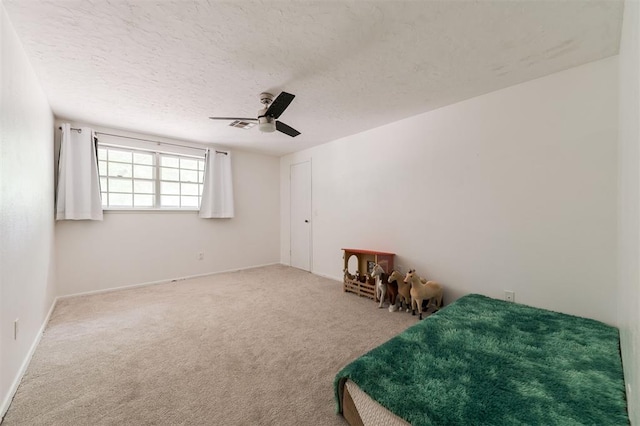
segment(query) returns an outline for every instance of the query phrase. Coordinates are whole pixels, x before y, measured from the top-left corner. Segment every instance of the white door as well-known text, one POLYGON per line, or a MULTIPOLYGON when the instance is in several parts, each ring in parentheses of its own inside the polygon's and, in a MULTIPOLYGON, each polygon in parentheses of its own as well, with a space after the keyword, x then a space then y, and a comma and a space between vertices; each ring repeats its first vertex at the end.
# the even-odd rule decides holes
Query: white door
POLYGON ((291 214, 290 221, 290 262, 291 266, 308 271, 311 271, 311 209, 312 205, 311 198, 311 162, 304 162, 296 164, 290 166, 290 210, 291 214))

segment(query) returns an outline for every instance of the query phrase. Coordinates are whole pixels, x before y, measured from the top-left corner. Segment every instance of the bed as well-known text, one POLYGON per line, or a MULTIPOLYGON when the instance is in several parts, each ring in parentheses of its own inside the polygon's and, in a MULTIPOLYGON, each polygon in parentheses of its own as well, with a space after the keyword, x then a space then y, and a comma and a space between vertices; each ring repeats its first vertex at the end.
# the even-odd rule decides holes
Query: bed
POLYGON ((337 409, 351 425, 492 425, 533 424, 628 425, 624 382, 617 329, 597 321, 502 301, 474 294, 465 296, 345 366, 334 379, 337 409))

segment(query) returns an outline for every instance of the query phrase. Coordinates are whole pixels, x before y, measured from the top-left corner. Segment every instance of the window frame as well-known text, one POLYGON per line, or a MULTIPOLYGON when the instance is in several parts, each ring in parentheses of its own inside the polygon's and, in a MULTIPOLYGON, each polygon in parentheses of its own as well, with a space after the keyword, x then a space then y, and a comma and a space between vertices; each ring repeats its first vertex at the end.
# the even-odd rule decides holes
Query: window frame
POLYGON ((132 194, 132 206, 118 206, 102 205, 103 211, 122 212, 199 212, 201 203, 204 183, 204 170, 206 166, 206 152, 203 147, 203 155, 184 154, 186 153, 152 149, 109 143, 102 143, 98 140, 97 145, 98 176, 100 183, 101 199, 104 193, 108 196, 112 193, 132 194), (131 180, 132 192, 109 192, 109 179, 119 177, 109 175, 109 162, 127 164, 126 162, 111 161, 108 152, 111 149, 130 152, 132 156, 131 164, 132 168, 130 177, 122 177, 131 180), (178 201, 182 204, 182 184, 198 184, 198 192, 197 197, 198 205, 185 207, 177 206, 170 206, 162 207, 161 202, 161 186, 162 182, 178 183, 179 187, 178 201), (143 195, 152 195, 154 205, 135 207, 135 180, 151 181, 153 185, 153 194, 137 193, 143 195), (144 166, 148 165, 135 163, 134 153, 152 154, 153 178, 135 178, 134 165, 144 166), (181 180, 181 159, 196 160, 198 170, 186 169, 197 173, 197 182, 181 180), (160 169, 163 167, 178 170, 178 181, 163 181, 160 169), (178 167, 161 166, 162 156, 167 157, 176 157, 178 161, 178 167), (107 159, 102 160, 99 153, 101 148, 107 150, 107 159), (102 174, 99 162, 106 162, 106 174, 102 174), (107 188, 103 190, 102 185, 103 178, 107 180, 107 188), (202 170, 199 169, 202 163, 202 170))

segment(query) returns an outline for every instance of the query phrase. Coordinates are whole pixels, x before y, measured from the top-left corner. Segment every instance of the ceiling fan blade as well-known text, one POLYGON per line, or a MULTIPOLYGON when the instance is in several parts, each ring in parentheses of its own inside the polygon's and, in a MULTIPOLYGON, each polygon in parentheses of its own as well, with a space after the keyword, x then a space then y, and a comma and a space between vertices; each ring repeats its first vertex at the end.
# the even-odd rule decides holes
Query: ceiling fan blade
POLYGON ((278 121, 276 121, 276 130, 277 130, 288 135, 292 137, 295 137, 302 133, 296 130, 282 122, 278 121))
POLYGON ((269 107, 265 113, 265 115, 273 117, 277 119, 286 109, 295 97, 295 95, 285 92, 281 92, 275 100, 271 103, 269 107))
POLYGON ((255 118, 248 118, 228 117, 209 117, 209 119, 216 120, 227 120, 236 121, 234 120, 243 121, 255 122, 259 121, 255 118))

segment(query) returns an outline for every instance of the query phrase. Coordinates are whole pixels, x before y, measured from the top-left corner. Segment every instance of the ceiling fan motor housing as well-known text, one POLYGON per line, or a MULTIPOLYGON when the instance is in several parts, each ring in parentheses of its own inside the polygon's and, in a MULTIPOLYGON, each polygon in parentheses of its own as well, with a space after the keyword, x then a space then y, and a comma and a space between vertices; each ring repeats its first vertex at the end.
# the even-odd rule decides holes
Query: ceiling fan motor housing
POLYGON ((258 117, 258 127, 261 132, 276 132, 276 121, 273 117, 265 115, 267 108, 259 110, 258 117))

